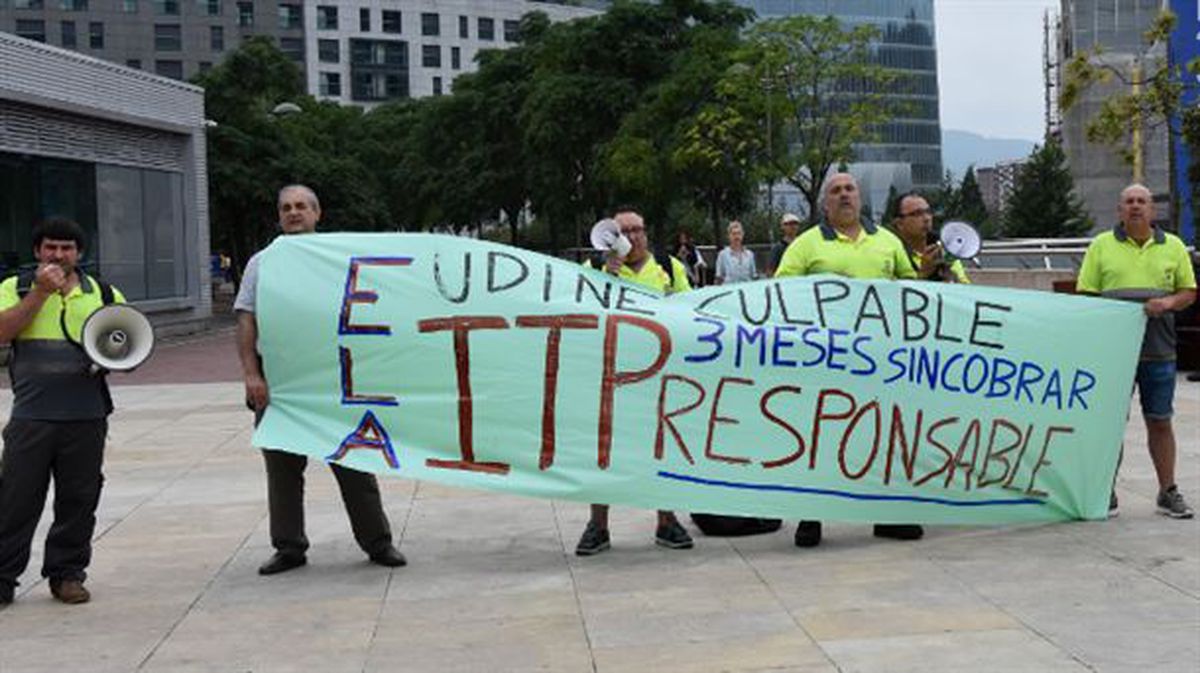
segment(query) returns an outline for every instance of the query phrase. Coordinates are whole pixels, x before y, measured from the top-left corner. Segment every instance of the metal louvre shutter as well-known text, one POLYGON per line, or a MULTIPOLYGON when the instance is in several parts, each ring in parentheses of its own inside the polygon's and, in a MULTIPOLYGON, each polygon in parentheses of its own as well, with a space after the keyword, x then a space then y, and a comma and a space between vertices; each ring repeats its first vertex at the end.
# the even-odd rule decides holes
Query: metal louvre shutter
POLYGON ((23 104, 0 100, 0 150, 51 156, 109 164, 134 166, 183 173, 187 136, 180 135, 23 104))

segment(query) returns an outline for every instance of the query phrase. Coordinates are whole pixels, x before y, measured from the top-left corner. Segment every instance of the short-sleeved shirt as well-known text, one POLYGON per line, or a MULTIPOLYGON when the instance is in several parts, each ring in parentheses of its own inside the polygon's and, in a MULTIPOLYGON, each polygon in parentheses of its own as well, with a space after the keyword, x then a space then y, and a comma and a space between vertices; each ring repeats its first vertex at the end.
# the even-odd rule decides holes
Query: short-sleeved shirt
MULTIPOLYGON (((683 263, 673 256, 669 257, 673 272, 669 276, 653 255, 648 254, 642 266, 636 271, 627 265, 621 265, 618 275, 621 278, 666 294, 688 291, 692 289, 683 263)), ((591 268, 597 268, 591 260, 585 260, 585 265, 591 268)))
POLYGON ((789 245, 775 273, 776 277, 797 276, 827 273, 862 279, 916 279, 916 274, 900 239, 892 233, 871 223, 862 223, 857 237, 853 239, 839 232, 826 222, 801 234, 789 245))
MULTIPOLYGON (((31 321, 13 340, 9 371, 14 395, 12 419, 63 421, 94 420, 106 417, 113 409, 104 376, 90 375, 91 361, 78 345, 84 324, 92 313, 104 305, 101 289, 95 280, 80 272, 80 283, 65 296, 56 293, 49 296, 31 321)), ((19 278, 15 276, 0 282, 0 311, 11 309, 20 303, 19 278)), ((113 302, 124 303, 126 298, 113 287, 113 302)))
MULTIPOLYGON (((1142 246, 1127 235, 1122 225, 1118 224, 1112 230, 1099 234, 1087 248, 1077 281, 1077 290, 1106 297, 1143 303, 1150 299, 1167 296, 1186 289, 1195 289, 1197 285, 1194 271, 1185 246, 1179 238, 1156 227, 1151 238, 1142 246)), ((1148 320, 1140 357, 1144 361, 1168 361, 1176 358, 1176 337, 1173 313, 1169 312, 1148 320)))
POLYGON ((233 307, 235 311, 242 311, 254 314, 256 306, 256 290, 260 255, 261 251, 254 254, 247 263, 243 273, 241 283, 233 307))
POLYGON ((732 283, 751 281, 757 276, 756 264, 753 252, 744 248, 740 253, 736 253, 729 247, 725 247, 719 253, 714 267, 715 276, 725 283, 732 283))

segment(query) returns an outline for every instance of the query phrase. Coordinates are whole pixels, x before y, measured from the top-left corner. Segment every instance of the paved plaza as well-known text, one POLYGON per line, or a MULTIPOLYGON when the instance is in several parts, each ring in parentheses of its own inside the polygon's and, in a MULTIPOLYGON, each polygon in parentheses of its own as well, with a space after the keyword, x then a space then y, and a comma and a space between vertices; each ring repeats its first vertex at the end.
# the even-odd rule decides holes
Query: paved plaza
MULTIPOLYGON (((124 671, 313 672, 372 671, 528 671, 1025 672, 1184 672, 1200 670, 1200 522, 1170 520, 1154 513, 1155 484, 1140 423, 1130 423, 1120 482, 1121 516, 1106 522, 1010 527, 930 527, 925 540, 913 543, 876 540, 865 525, 827 523, 825 544, 807 551, 793 547, 791 521, 780 533, 734 540, 698 537, 694 551, 668 551, 654 546, 652 513, 618 508, 613 511, 614 550, 585 560, 571 553, 586 520, 587 507, 392 479, 383 481, 387 511, 409 567, 391 570, 369 564, 354 544, 331 474, 318 464, 308 469, 309 566, 279 576, 259 577, 255 568, 269 556, 262 458, 249 446, 251 419, 244 407, 230 331, 161 346, 150 364, 115 387, 104 491, 90 576, 91 604, 69 607, 53 601, 38 572, 47 520, 43 520, 16 603, 0 612, 0 673, 124 671)), ((1180 379, 1177 401, 1181 489, 1200 505, 1200 385, 1180 379)), ((0 410, 6 418, 11 395, 1 392, 0 410)))

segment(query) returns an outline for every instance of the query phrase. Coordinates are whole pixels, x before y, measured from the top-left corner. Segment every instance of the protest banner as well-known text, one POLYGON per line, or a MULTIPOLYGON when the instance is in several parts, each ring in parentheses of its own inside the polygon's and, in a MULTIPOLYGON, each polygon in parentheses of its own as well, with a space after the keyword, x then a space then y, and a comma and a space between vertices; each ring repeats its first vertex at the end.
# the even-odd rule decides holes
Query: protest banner
POLYGON ((942 283, 861 281, 829 276, 768 280, 665 296, 568 261, 472 239, 418 234, 318 234, 280 238, 262 254, 257 320, 271 402, 254 442, 386 475, 545 497, 656 508, 793 518, 885 522, 990 523, 1104 518, 1117 462, 1145 320, 1139 305, 1095 298, 942 283))

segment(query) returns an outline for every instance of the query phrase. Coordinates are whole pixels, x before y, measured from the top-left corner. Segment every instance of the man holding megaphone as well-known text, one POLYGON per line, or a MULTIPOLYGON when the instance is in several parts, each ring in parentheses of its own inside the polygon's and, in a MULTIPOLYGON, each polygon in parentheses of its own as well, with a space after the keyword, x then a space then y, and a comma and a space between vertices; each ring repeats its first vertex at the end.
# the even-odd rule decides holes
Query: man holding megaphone
POLYGON ((901 239, 919 279, 942 282, 967 283, 971 282, 960 259, 946 259, 946 251, 938 236, 933 230, 933 221, 932 210, 925 198, 914 191, 900 197, 897 206, 896 216, 893 222, 893 227, 897 235, 901 239))
POLYGON ((42 571, 55 598, 70 605, 87 602, 91 595, 83 585, 90 560, 96 509, 101 492, 103 451, 112 404, 103 369, 97 372, 80 342, 86 320, 107 304, 125 302, 120 292, 78 270, 77 264, 85 246, 85 233, 76 222, 63 218, 51 218, 33 227, 33 252, 39 264, 34 274, 11 277, 0 283, 0 342, 11 343, 12 353, 9 368, 14 398, 10 421, 3 431, 4 448, 0 464, 0 605, 12 602, 17 579, 28 564, 33 535, 44 505, 51 477, 55 485, 54 522, 47 535, 42 571))

